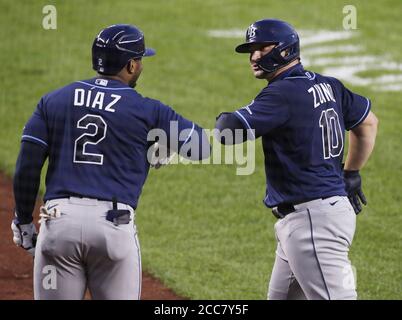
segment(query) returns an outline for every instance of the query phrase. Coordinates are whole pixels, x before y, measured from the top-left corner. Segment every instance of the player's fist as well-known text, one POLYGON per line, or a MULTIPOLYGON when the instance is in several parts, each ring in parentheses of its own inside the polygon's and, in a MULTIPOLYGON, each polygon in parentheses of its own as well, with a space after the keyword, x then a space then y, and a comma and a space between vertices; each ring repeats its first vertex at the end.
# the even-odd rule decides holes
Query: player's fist
POLYGON ((35 249, 37 237, 37 233, 35 225, 32 222, 28 224, 20 224, 16 218, 12 222, 11 227, 13 234, 13 241, 16 245, 21 247, 29 252, 33 257, 35 254, 35 249))
POLYGON ((361 177, 358 170, 343 170, 343 176, 345 184, 345 188, 352 206, 356 214, 360 213, 362 210, 362 202, 365 206, 367 203, 366 199, 361 187, 361 177))
POLYGON ((158 169, 163 166, 169 164, 169 162, 173 159, 174 155, 169 149, 162 145, 156 142, 152 147, 153 148, 151 157, 150 162, 151 167, 158 169))

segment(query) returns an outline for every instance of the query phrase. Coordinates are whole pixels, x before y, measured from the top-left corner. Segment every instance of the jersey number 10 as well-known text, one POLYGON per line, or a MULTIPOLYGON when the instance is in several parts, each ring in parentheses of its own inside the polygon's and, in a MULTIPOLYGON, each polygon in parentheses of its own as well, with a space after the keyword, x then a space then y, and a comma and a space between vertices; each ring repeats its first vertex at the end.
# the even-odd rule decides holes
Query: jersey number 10
POLYGON ((338 157, 341 153, 343 149, 343 135, 341 126, 339 121, 339 117, 336 111, 332 108, 327 110, 322 111, 319 121, 319 125, 322 131, 323 153, 325 159, 329 159, 332 157, 338 157))

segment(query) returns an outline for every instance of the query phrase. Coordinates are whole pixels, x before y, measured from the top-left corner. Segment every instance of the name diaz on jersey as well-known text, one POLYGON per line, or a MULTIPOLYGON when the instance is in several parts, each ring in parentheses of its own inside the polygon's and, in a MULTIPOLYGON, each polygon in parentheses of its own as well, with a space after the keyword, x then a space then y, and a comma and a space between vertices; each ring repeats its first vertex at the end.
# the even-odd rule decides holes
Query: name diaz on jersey
POLYGON ((92 96, 92 90, 86 90, 81 88, 77 88, 74 92, 74 106, 92 108, 114 113, 116 111, 113 107, 121 98, 121 96, 116 94, 110 94, 112 101, 105 106, 104 105, 105 92, 99 91, 98 90, 94 96, 92 96))

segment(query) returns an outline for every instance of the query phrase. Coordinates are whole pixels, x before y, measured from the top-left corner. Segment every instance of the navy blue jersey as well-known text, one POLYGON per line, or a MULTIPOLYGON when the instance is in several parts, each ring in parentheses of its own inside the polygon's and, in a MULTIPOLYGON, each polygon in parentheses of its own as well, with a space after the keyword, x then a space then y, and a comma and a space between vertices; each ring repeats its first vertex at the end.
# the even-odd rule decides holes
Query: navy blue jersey
POLYGON ((88 80, 75 82, 42 97, 34 113, 24 128, 22 140, 36 143, 47 149, 49 160, 44 200, 67 197, 75 195, 105 200, 110 200, 115 196, 119 202, 127 203, 135 209, 149 169, 149 163, 147 159, 147 152, 151 143, 146 140, 150 130, 156 128, 164 129, 169 140, 170 121, 177 121, 179 134, 182 130, 189 130, 187 139, 178 141, 179 148, 188 141, 193 132, 203 130, 192 122, 179 115, 171 108, 156 100, 144 97, 128 86, 117 80, 95 78, 88 80))
POLYGON ((263 202, 269 207, 273 207, 281 203, 294 203, 324 197, 337 195, 346 196, 341 167, 345 144, 345 130, 349 130, 358 125, 363 121, 370 111, 370 101, 366 98, 352 92, 343 86, 339 80, 304 70, 302 66, 298 64, 277 77, 266 86, 249 105, 236 111, 235 115, 241 120, 245 128, 255 129, 255 139, 261 136, 264 154, 267 184, 266 196, 263 202))

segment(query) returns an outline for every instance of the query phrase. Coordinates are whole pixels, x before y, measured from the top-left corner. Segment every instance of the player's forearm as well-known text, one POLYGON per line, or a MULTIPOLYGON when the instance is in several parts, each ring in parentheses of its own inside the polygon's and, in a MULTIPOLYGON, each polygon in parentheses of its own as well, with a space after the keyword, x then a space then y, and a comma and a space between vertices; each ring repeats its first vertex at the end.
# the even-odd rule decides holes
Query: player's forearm
POLYGON ((40 184, 40 176, 42 167, 46 157, 46 152, 43 147, 29 142, 22 142, 19 156, 17 161, 13 184, 17 216, 20 223, 24 224, 32 222, 32 214, 35 206, 36 198, 40 184))
POLYGON ((215 129, 217 129, 215 132, 215 138, 222 144, 227 145, 231 145, 239 143, 242 143, 247 140, 247 131, 244 127, 242 123, 233 113, 225 112, 219 115, 216 120, 215 129), (239 135, 235 136, 237 132, 239 135))
POLYGON ((369 158, 374 148, 377 131, 378 121, 374 114, 370 112, 370 113, 366 120, 356 128, 350 131, 349 138, 349 149, 347 157, 345 164, 345 170, 360 170, 365 164, 369 158))

